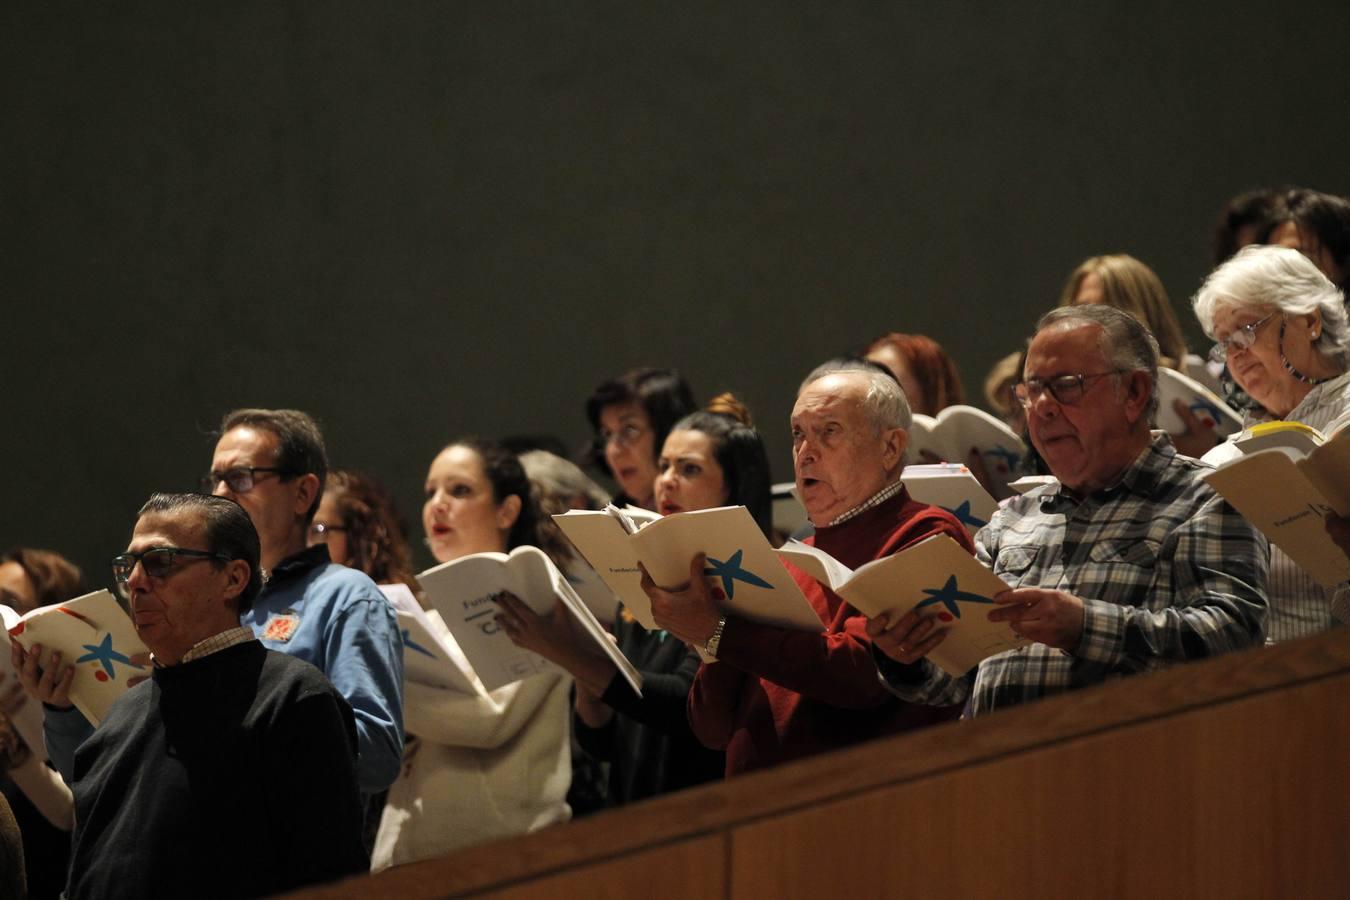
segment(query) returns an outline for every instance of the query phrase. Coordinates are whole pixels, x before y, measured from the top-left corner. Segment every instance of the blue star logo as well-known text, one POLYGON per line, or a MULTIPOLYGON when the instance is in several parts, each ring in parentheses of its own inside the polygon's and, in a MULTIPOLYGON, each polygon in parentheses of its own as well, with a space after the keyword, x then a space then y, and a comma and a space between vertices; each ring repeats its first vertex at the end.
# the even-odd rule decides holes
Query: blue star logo
POLYGON ((1001 461, 1009 472, 1013 471, 1019 463, 1021 456, 1019 453, 1001 446, 997 446, 983 454, 988 457, 993 457, 1001 461))
POLYGON ((434 659, 437 658, 435 654, 429 650, 413 641, 410 637, 410 630, 406 628, 402 630, 402 640, 404 647, 423 654, 434 659))
POLYGON ((90 652, 76 659, 76 664, 91 661, 96 661, 102 665, 108 678, 115 678, 114 662, 120 663, 139 670, 145 667, 132 663, 127 656, 113 649, 112 644, 112 635, 107 633, 98 645, 82 645, 84 649, 90 652))
POLYGON ((970 500, 965 500, 958 506, 954 508, 942 508, 954 515, 963 525, 967 525, 977 529, 988 523, 973 515, 970 510, 970 500))
POLYGON ((930 605, 943 604, 955 618, 960 618, 961 614, 958 601, 993 605, 993 600, 978 594, 958 590, 956 575, 949 577, 942 589, 934 588, 924 589, 923 593, 929 595, 928 599, 919 602, 914 608, 917 610, 930 605))
POLYGON ((724 562, 708 556, 707 561, 711 565, 704 570, 704 574, 722 578, 723 588, 729 600, 734 596, 734 585, 737 580, 743 581, 754 586, 771 589, 772 585, 763 579, 740 566, 744 550, 739 550, 724 562))

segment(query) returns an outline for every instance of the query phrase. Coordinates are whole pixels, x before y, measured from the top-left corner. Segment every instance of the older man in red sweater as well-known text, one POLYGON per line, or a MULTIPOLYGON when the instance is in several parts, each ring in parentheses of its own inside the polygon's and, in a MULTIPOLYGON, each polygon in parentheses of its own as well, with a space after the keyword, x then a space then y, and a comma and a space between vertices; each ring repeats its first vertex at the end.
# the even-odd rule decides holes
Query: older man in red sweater
MULTIPOLYGON (((788 567, 820 617, 824 630, 812 633, 755 623, 723 612, 714 589, 701 576, 680 587, 662 588, 644 579, 657 624, 717 659, 700 667, 689 697, 688 714, 695 733, 705 745, 726 751, 727 775, 762 768, 952 717, 953 711, 938 711, 900 702, 879 683, 865 630, 866 617, 803 571, 788 567)), ((900 479, 912 416, 902 390, 890 374, 874 364, 852 359, 831 361, 813 371, 801 385, 791 419, 796 487, 816 532, 811 542, 853 569, 937 534, 947 534, 973 552, 970 537, 955 517, 942 509, 912 501, 900 479)), ((695 559, 690 571, 702 572, 702 559, 695 559)))

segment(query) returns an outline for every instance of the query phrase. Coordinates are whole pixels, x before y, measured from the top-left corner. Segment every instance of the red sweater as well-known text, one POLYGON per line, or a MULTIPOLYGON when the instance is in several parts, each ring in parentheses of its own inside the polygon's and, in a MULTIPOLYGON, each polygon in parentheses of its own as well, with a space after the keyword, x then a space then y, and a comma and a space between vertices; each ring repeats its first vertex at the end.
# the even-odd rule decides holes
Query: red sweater
MULTIPOLYGON (((785 563, 826 627, 823 633, 786 629, 729 616, 720 643, 717 662, 701 666, 689 695, 688 714, 694 733, 709 748, 725 750, 727 776, 772 765, 956 717, 959 707, 943 709, 904 703, 880 684, 865 632, 866 617, 805 572, 785 563)), ((973 553, 973 540, 953 515, 937 507, 916 503, 903 488, 898 495, 838 526, 819 529, 809 541, 853 569, 907 547, 933 534, 948 534, 973 553)))

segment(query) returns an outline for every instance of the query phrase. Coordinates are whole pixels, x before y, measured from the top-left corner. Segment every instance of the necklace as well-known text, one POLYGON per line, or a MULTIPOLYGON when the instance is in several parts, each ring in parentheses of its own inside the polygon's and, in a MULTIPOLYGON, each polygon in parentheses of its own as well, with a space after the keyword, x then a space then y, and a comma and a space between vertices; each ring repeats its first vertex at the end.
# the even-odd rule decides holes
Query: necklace
POLYGON ((1285 354, 1283 348, 1283 340, 1285 335, 1286 323, 1282 318, 1279 336, 1279 346, 1282 363, 1287 372, 1300 381, 1310 385, 1319 385, 1331 379, 1325 378, 1318 379, 1306 375, 1294 367, 1285 354))

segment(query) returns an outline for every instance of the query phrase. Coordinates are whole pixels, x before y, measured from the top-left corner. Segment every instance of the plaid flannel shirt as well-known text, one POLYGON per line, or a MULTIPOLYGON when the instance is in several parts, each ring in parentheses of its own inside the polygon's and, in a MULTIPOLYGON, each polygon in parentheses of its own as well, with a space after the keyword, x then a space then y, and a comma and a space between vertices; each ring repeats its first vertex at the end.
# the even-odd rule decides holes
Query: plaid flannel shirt
POLYGON ((1056 484, 1035 489, 998 511, 976 537, 977 557, 1011 586, 1065 590, 1084 601, 1084 628, 1079 646, 1071 653, 1037 643, 990 657, 965 677, 953 678, 927 660, 908 667, 875 653, 884 683, 903 700, 948 706, 970 699, 973 715, 1125 675, 1261 644, 1267 606, 1265 595, 1268 541, 1200 479, 1209 466, 1176 454, 1167 437, 1159 434, 1113 486, 1082 498, 1056 484))

